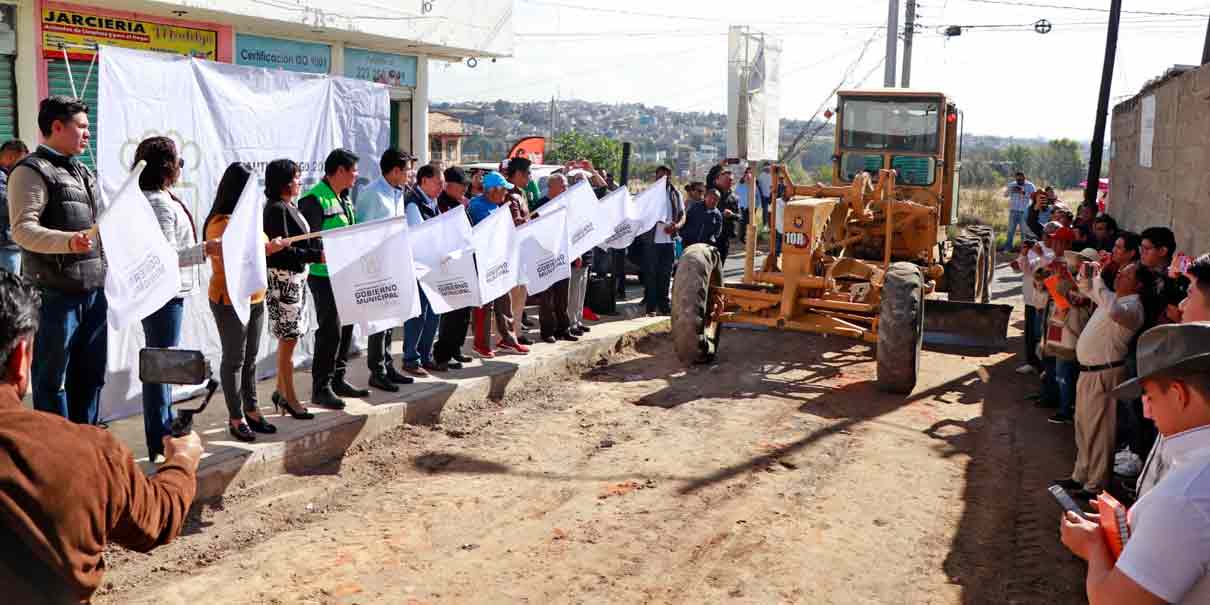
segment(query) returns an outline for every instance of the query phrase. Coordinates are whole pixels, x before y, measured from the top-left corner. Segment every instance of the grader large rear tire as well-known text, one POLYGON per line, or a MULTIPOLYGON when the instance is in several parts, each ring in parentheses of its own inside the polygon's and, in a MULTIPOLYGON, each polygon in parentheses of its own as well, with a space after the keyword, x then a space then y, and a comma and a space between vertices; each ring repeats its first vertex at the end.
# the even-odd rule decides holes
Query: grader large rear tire
POLYGON ((983 245, 979 237, 969 234, 965 234, 954 240, 953 254, 946 270, 946 275, 948 286, 948 299, 954 301, 974 302, 978 301, 981 273, 980 259, 982 255, 983 245))
POLYGON ((704 244, 695 244, 686 249, 678 261, 672 292, 671 330, 675 352, 679 360, 684 364, 707 363, 713 360, 717 352, 720 332, 720 326, 712 320, 713 312, 710 288, 722 286, 721 260, 715 247, 704 244))
POLYGON ((911 394, 917 383, 923 335, 924 293, 924 279, 918 267, 912 263, 900 262, 892 265, 888 272, 882 289, 878 331, 877 354, 877 385, 881 390, 901 394, 911 394))

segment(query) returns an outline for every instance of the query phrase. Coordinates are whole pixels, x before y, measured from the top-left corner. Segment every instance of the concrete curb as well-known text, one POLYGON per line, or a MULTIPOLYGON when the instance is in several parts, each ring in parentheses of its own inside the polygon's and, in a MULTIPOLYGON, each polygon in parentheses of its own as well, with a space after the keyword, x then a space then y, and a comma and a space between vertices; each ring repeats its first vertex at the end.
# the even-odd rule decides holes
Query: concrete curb
POLYGON ((489 374, 455 381, 426 381, 409 388, 399 400, 359 406, 353 411, 322 414, 307 422, 304 429, 279 440, 244 444, 222 442, 204 458, 198 472, 196 502, 220 499, 231 487, 244 488, 285 474, 304 475, 318 472, 319 467, 339 461, 352 446, 379 436, 403 424, 423 424, 436 422, 443 412, 464 403, 488 398, 497 399, 539 377, 557 373, 575 372, 611 355, 630 342, 667 329, 667 318, 640 318, 643 310, 641 303, 628 302, 618 305, 618 315, 593 326, 593 331, 579 342, 548 350, 538 347, 528 357, 509 357, 497 362, 490 362, 489 374))

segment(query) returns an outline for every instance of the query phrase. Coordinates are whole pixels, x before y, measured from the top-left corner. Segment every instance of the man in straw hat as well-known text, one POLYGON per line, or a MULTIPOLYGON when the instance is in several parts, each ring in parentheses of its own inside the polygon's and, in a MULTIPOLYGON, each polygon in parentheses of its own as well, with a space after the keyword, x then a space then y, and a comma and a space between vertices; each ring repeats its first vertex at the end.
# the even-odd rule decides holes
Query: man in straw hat
POLYGON ((1116 398, 1126 399, 1143 396, 1148 414, 1165 438, 1165 448, 1172 465, 1162 480, 1136 503, 1130 512, 1130 537, 1115 565, 1096 518, 1089 520, 1068 511, 1061 523, 1061 540, 1073 553, 1088 561, 1086 588, 1090 603, 1210 603, 1210 580, 1206 579, 1210 561, 1210 473, 1210 322, 1162 325, 1145 332, 1138 344, 1138 378, 1124 383, 1111 394, 1116 398))

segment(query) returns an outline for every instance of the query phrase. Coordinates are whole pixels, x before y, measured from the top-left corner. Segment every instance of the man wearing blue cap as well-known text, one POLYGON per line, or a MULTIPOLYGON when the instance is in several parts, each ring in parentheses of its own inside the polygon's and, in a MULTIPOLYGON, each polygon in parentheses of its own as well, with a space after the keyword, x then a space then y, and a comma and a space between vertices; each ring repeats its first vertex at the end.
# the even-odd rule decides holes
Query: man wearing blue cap
MULTIPOLYGON (((472 319, 474 334, 474 349, 482 358, 491 358, 495 356, 491 338, 488 311, 493 311, 500 336, 500 346, 521 354, 528 353, 528 347, 517 342, 511 328, 513 323, 511 297, 507 292, 491 303, 473 310, 472 319)), ((467 211, 472 226, 478 224, 502 206, 508 205, 508 192, 515 187, 498 172, 491 172, 483 178, 484 193, 470 200, 467 211)))

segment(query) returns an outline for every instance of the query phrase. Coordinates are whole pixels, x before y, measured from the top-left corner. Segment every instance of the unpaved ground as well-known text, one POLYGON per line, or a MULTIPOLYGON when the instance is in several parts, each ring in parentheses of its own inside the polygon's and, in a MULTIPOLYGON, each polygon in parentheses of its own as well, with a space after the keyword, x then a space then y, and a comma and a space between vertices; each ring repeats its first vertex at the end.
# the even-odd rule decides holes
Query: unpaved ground
POLYGON ((1049 480, 1070 470, 1071 428, 1046 424, 1045 414, 1022 401, 1034 384, 1011 373, 1018 360, 1006 354, 984 357, 926 351, 921 388, 908 400, 876 392, 868 348, 839 339, 728 329, 719 364, 686 371, 675 364, 667 338, 650 339, 581 377, 555 377, 497 401, 448 412, 441 427, 407 427, 351 452, 337 465, 241 491, 201 511, 185 537, 150 556, 114 552, 100 603, 817 603, 1080 603, 1083 568, 1057 544, 1057 511, 1044 489, 1049 480))

